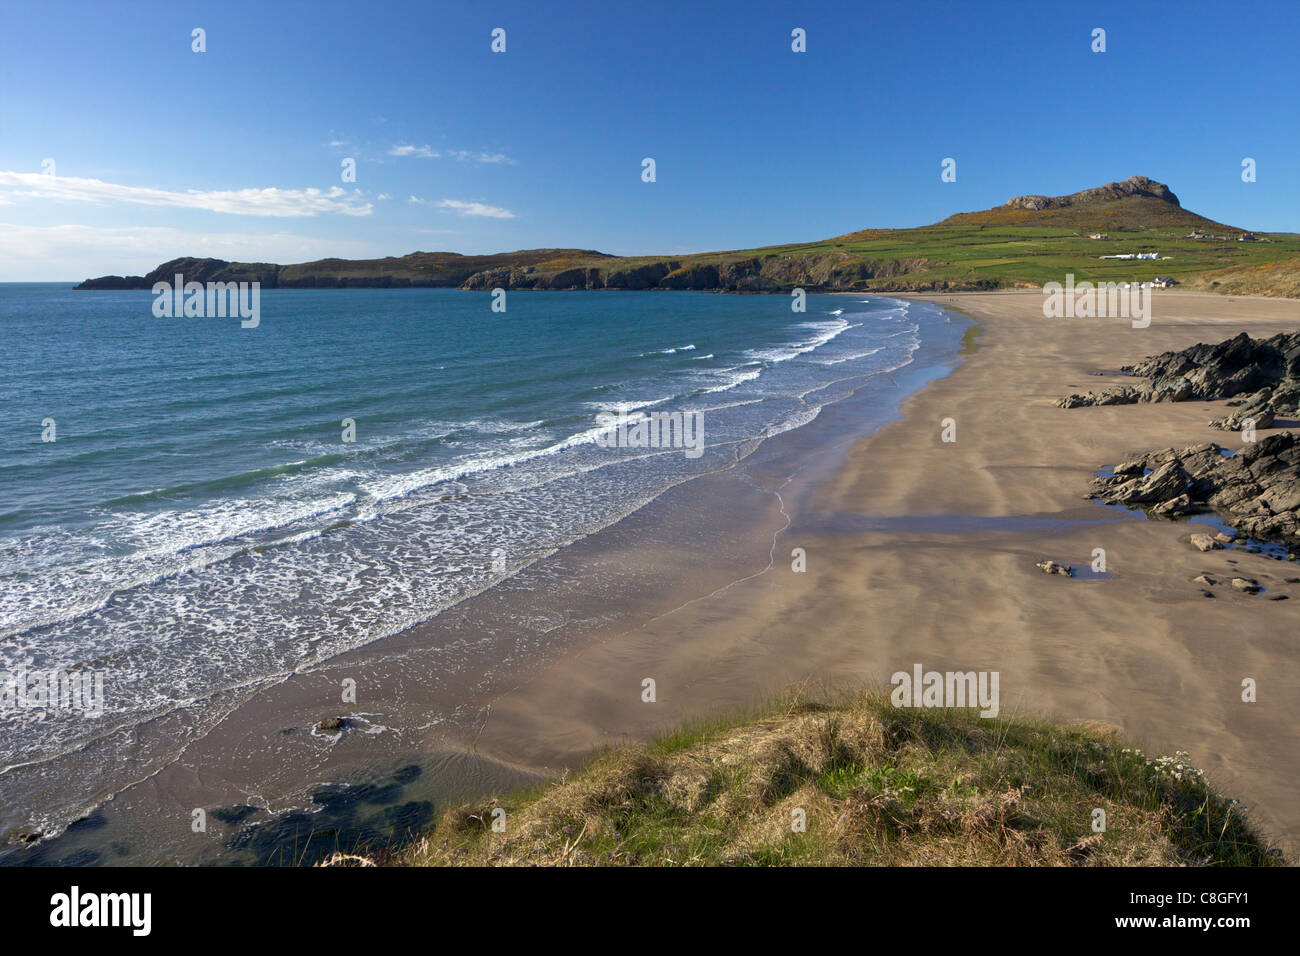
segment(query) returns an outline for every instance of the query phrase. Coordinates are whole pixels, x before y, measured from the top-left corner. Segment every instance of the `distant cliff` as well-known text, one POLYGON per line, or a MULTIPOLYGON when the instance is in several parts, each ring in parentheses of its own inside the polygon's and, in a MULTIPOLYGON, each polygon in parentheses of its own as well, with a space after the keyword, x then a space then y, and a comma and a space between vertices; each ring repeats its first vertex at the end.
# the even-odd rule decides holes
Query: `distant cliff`
POLYGON ((234 263, 219 259, 184 257, 168 261, 144 276, 110 276, 86 280, 75 287, 81 290, 151 289, 155 282, 172 282, 178 273, 188 282, 259 282, 263 288, 380 288, 447 287, 490 290, 495 288, 551 290, 596 289, 688 289, 739 292, 776 292, 796 288, 846 291, 864 287, 865 280, 904 276, 925 266, 925 260, 877 260, 853 256, 842 251, 788 255, 758 255, 736 259, 723 256, 668 258, 659 260, 623 259, 592 251, 543 249, 487 256, 460 256, 450 253, 414 253, 405 257, 376 260, 328 260, 285 266, 269 263, 234 263))
POLYGON ((572 266, 555 271, 524 267, 505 267, 474 273, 460 287, 466 289, 629 289, 698 290, 736 292, 778 292, 800 287, 810 290, 848 291, 864 288, 868 280, 906 275, 926 265, 924 260, 880 260, 857 257, 841 251, 812 254, 769 254, 734 258, 718 256, 671 258, 646 262, 642 260, 612 260, 609 264, 572 266))
POLYGON ((257 281, 264 289, 285 288, 365 288, 458 287, 476 273, 508 264, 517 268, 526 268, 548 260, 565 257, 598 260, 614 258, 592 250, 562 249, 538 249, 490 255, 466 256, 448 252, 416 252, 405 256, 366 260, 327 259, 293 265, 231 262, 215 258, 181 257, 163 263, 145 276, 109 276, 85 280, 74 288, 83 290, 150 289, 156 281, 172 282, 176 274, 183 274, 186 281, 208 282, 257 281))

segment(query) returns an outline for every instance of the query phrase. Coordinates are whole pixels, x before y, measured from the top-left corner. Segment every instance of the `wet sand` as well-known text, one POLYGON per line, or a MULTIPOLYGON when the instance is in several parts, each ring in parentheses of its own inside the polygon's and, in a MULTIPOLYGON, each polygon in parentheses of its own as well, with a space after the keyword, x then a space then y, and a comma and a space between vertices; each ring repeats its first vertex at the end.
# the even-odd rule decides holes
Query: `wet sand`
POLYGON ((890 674, 921 662, 928 670, 999 670, 1003 713, 1029 711, 1117 725, 1151 755, 1185 749, 1220 790, 1247 803, 1259 824, 1292 856, 1300 836, 1300 730, 1293 711, 1300 698, 1300 586, 1284 583, 1300 566, 1234 550, 1201 554, 1187 543, 1194 524, 1150 521, 1081 499, 1097 470, 1134 452, 1212 440, 1230 448, 1240 437, 1206 428, 1223 403, 1191 403, 1059 409, 1052 403, 1061 396, 1110 384, 1089 372, 1112 372, 1149 354, 1227 338, 1243 330, 1257 336, 1300 327, 1300 302, 1164 292, 1155 295, 1151 327, 1134 330, 1125 319, 1045 320, 1040 292, 922 296, 964 311, 984 325, 979 347, 954 373, 908 398, 902 418, 856 444, 836 472, 787 497, 790 526, 778 534, 772 568, 558 661, 497 700, 477 742, 478 750, 535 766, 570 765, 592 746, 651 734, 686 715, 739 706, 793 684, 844 686, 886 683, 890 674), (1034 563, 1048 558, 1088 568, 1095 548, 1105 548, 1109 577, 1068 579, 1039 572, 1034 563), (1191 578, 1204 571, 1220 578, 1231 572, 1260 579, 1266 595, 1250 597, 1219 586, 1208 600, 1191 578), (1248 676, 1259 682, 1258 702, 1241 702, 1241 681, 1248 676), (641 702, 640 680, 656 679, 658 702, 641 702), (791 571, 791 548, 806 549, 807 572, 791 571), (956 419, 957 442, 941 442, 941 420, 956 419))
POLYGON ((681 485, 617 523, 426 623, 293 676, 242 703, 165 768, 120 794, 95 817, 95 834, 72 833, 43 851, 47 862, 96 846, 94 862, 217 862, 259 839, 246 830, 266 812, 190 833, 191 808, 248 804, 283 811, 309 800, 347 809, 341 816, 291 814, 260 847, 294 843, 325 824, 374 834, 382 815, 417 823, 448 798, 498 791, 578 765, 596 746, 649 736, 688 718, 742 707, 787 689, 881 685, 898 669, 998 670, 1003 714, 1021 710, 1117 724, 1151 754, 1187 750, 1222 791, 1245 800, 1267 832, 1293 855, 1300 832, 1300 801, 1293 786, 1300 736, 1291 712, 1300 684, 1295 652, 1300 586, 1282 582, 1300 567, 1237 551, 1200 554, 1186 543, 1194 525, 1152 521, 1081 499, 1097 469, 1135 452, 1209 440, 1230 446, 1237 437, 1206 428, 1221 402, 1058 409, 1057 397, 1108 384, 1096 375, 1150 354, 1245 332, 1258 336, 1300 327, 1300 302, 1159 292, 1150 328, 1133 330, 1125 320, 1044 320, 1040 292, 919 297, 964 311, 983 326, 978 346, 952 373, 941 348, 895 376, 914 391, 898 417, 884 410, 876 385, 825 409, 812 424, 769 440, 737 466, 681 485), (1205 570, 1219 578, 1229 570, 1259 579, 1268 590, 1254 597, 1219 588, 1210 601, 1190 579, 1205 570), (1107 550, 1108 576, 1069 579, 1040 573, 1034 562, 1049 558, 1086 568, 1098 546, 1107 550), (340 713, 353 719, 343 735, 312 733, 313 722, 340 713), (1243 676, 1259 681, 1258 703, 1239 701, 1243 676), (356 680, 357 704, 340 704, 342 680, 356 680), (957 442, 939 440, 944 418, 956 419, 957 442), (791 570, 794 548, 806 552, 806 572, 791 570), (655 680, 656 702, 642 701, 644 679, 655 680))
MULTIPOLYGON (((136 726, 135 749, 147 755, 169 746, 175 754, 162 768, 122 765, 110 748, 90 748, 106 780, 137 779, 65 835, 4 855, 7 863, 171 863, 308 861, 334 848, 352 849, 358 839, 382 844, 447 801, 509 789, 579 762, 604 732, 564 706, 529 723, 508 746, 486 745, 484 734, 500 739, 495 705, 546 683, 547 667, 624 638, 669 610, 770 569, 774 540, 797 507, 798 489, 832 474, 855 440, 897 417, 902 398, 952 370, 966 319, 937 313, 926 318, 921 347, 909 365, 865 381, 849 379, 831 391, 839 397, 804 427, 735 447, 738 462, 675 486, 610 526, 577 541, 425 622, 300 671, 253 692, 237 689, 136 726), (349 722, 342 734, 313 730, 318 720, 342 716, 349 722), (197 807, 207 812, 207 830, 195 833, 190 824, 197 807), (355 702, 341 699, 345 681, 355 685, 355 702)), ((728 703, 707 695, 675 700, 701 712, 728 703)), ((659 706, 655 728, 669 725, 682 710, 659 706)), ((620 687, 639 701, 641 675, 620 687)))

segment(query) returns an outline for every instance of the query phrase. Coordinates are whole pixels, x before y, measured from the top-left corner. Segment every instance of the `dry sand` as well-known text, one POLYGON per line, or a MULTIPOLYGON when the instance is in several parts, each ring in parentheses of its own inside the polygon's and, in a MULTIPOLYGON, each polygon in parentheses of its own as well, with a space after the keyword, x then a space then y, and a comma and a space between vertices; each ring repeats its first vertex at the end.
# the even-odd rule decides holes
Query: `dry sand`
MULTIPOLYGON (((1295 786, 1300 747, 1295 708, 1300 692, 1296 647, 1300 586, 1284 583, 1300 566, 1232 550, 1201 554, 1187 543, 1196 526, 1135 518, 1081 499, 1097 469, 1138 451, 1210 441, 1232 448, 1240 438, 1206 428, 1221 402, 1059 409, 1052 403, 1066 393, 1109 385, 1089 371, 1111 371, 1150 354, 1248 332, 1253 336, 1300 328, 1300 301, 1157 292, 1148 329, 1111 319, 1044 319, 1041 292, 922 296, 967 313, 984 325, 979 347, 954 373, 908 398, 903 417, 853 446, 837 470, 800 489, 797 483, 781 489, 790 527, 777 530, 772 567, 557 659, 494 700, 475 746, 479 753, 534 767, 572 765, 594 746, 652 734, 688 715, 733 708, 804 681, 812 687, 881 684, 917 662, 932 670, 999 670, 1002 712, 1029 711, 1116 724, 1150 754, 1186 750, 1220 790, 1245 801, 1262 827, 1293 857, 1300 834, 1300 797, 1295 786), (1042 574, 1034 562, 1048 558, 1087 568, 1095 548, 1105 548, 1110 578, 1068 578, 1042 574), (1208 600, 1191 578, 1202 572, 1257 577, 1269 590, 1253 597, 1219 586, 1208 600), (1241 701, 1241 682, 1249 676, 1258 682, 1258 702, 1241 701), (655 678, 658 701, 641 702, 642 678, 655 678), (807 572, 791 571, 791 548, 807 552, 807 572), (944 418, 956 419, 957 442, 939 440, 944 418)), ((631 541, 610 560, 646 561, 631 541)))
MULTIPOLYGON (((48 858, 118 842, 133 849, 132 863, 219 860, 244 823, 191 833, 191 808, 249 804, 277 809, 300 806, 325 782, 364 782, 415 762, 423 769, 399 799, 442 802, 509 788, 528 776, 576 766, 598 745, 648 737, 689 717, 736 710, 786 690, 882 686, 899 670, 997 670, 1002 713, 1031 712, 1116 724, 1150 754, 1187 750, 1221 791, 1245 801, 1268 834, 1294 859, 1300 839, 1300 800, 1294 787, 1300 737, 1293 711, 1300 685, 1295 646, 1300 613, 1300 566, 1234 550, 1201 554, 1187 542, 1196 525, 1156 521, 1081 499, 1097 469, 1137 452, 1207 441, 1232 446, 1240 437, 1206 428, 1222 402, 1057 409, 1060 396, 1109 384, 1097 375, 1154 353, 1230 336, 1300 329, 1300 302, 1159 292, 1150 327, 1134 330, 1126 320, 1043 318, 1041 292, 922 297, 965 312, 982 323, 981 345, 952 372, 907 397, 899 418, 867 435, 884 414, 882 381, 824 409, 815 422, 768 440, 740 464, 678 486, 620 521, 415 627, 294 674, 239 704, 158 770, 114 797, 101 828, 69 833, 48 858), (1191 579, 1203 571, 1221 579, 1229 572, 1259 579, 1268 590, 1253 597, 1219 586, 1210 600, 1191 579), (1096 548, 1106 549, 1108 578, 1043 575, 1034 563, 1049 558, 1086 569, 1096 548), (343 712, 369 728, 332 740, 310 730, 318 720, 343 712), (355 680, 359 703, 340 709, 340 681, 355 680), (1245 677, 1258 681, 1258 702, 1240 701, 1245 677), (955 419, 957 442, 941 442, 941 422, 955 419), (657 701, 642 702, 644 678, 656 680, 657 701), (807 571, 791 570, 794 548, 806 551, 807 571)), ((897 375, 901 389, 949 370, 938 344, 897 375)), ((181 710, 140 732, 175 736, 181 710)))

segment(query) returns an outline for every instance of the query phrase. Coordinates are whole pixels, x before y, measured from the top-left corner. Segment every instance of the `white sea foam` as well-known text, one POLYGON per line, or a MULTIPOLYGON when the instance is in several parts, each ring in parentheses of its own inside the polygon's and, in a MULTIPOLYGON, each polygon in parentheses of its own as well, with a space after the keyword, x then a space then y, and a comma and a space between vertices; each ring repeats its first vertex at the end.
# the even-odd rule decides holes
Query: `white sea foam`
POLYGON ((770 348, 746 350, 745 354, 757 360, 774 364, 784 362, 819 348, 833 340, 853 325, 842 317, 832 321, 817 321, 801 323, 796 327, 810 330, 816 333, 810 338, 780 346, 770 348))
POLYGON ((864 351, 851 353, 846 355, 822 359, 810 359, 816 364, 825 366, 841 364, 845 362, 865 358, 878 353, 883 350, 886 346, 878 346, 864 351))
POLYGON ((758 378, 762 372, 762 368, 747 368, 743 366, 738 366, 730 369, 717 370, 715 374, 724 379, 723 383, 703 389, 703 393, 707 394, 730 390, 740 385, 758 378))
POLYGON ((673 355, 680 351, 688 351, 696 349, 696 345, 691 344, 681 346, 668 348, 641 353, 638 357, 647 357, 653 355, 673 355))
MULTIPOLYGON (((282 439, 281 447, 302 471, 268 477, 232 496, 205 501, 153 499, 97 514, 86 530, 59 529, 38 541, 0 543, 0 634, 0 664, 31 654, 69 665, 109 660, 116 678, 115 717, 124 727, 148 714, 209 699, 219 688, 251 688, 422 620, 573 540, 605 526, 691 475, 679 453, 623 454, 594 446, 603 431, 581 412, 665 407, 707 411, 706 436, 714 452, 697 466, 701 473, 753 448, 757 439, 799 427, 870 375, 886 374, 912 362, 920 341, 905 306, 864 325, 861 311, 785 327, 784 344, 754 348, 719 369, 678 366, 669 376, 623 369, 618 381, 597 383, 579 394, 634 395, 622 402, 576 401, 550 419, 518 413, 407 426, 397 438, 378 437, 332 461, 339 448, 327 441, 282 439), (53 553, 97 557, 60 570, 53 553), (690 383, 689 394, 666 394, 679 383, 690 383), (503 567, 495 564, 493 549, 506 551, 503 567)), ((62 722, 42 728, 18 727, 0 747, 0 768, 77 747, 87 729, 62 722)), ((558 618, 519 637, 540 642, 563 621, 558 618)), ((458 650, 429 649, 451 666, 458 650)), ((697 352, 693 343, 657 353, 697 352)), ((676 364, 637 363, 643 370, 676 364)))
POLYGON ((641 400, 598 402, 583 402, 584 407, 599 411, 610 411, 616 413, 620 411, 632 411, 659 405, 679 397, 676 393, 657 398, 641 400))

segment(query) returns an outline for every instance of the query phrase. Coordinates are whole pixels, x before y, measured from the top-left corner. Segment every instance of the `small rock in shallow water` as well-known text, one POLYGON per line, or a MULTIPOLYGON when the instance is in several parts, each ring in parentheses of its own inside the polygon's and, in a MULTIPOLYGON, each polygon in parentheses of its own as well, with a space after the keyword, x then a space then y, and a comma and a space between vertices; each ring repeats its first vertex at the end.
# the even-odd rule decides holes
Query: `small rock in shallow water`
POLYGON ((1192 582, 1207 586, 1212 586, 1217 583, 1215 579, 1206 574, 1202 574, 1194 578, 1192 582))
POLYGON ((319 731, 334 732, 342 731, 347 725, 347 718, 333 717, 326 718, 317 723, 316 728, 319 731))
POLYGON ((1221 548, 1224 546, 1208 534, 1200 533, 1190 535, 1190 543, 1200 551, 1205 552, 1221 548))
POLYGON ((1202 595, 1207 598, 1214 598, 1215 596, 1213 592, 1208 590, 1202 590, 1202 595))
POLYGON ((1072 569, 1070 566, 1061 564, 1051 560, 1039 562, 1035 565, 1045 573, 1052 574, 1058 574, 1066 576, 1072 576, 1072 569))
POLYGON ((1237 589, 1246 593, 1254 594, 1260 592, 1260 587, 1256 581, 1252 579, 1246 579, 1238 577, 1234 577, 1231 581, 1232 586, 1237 589))

